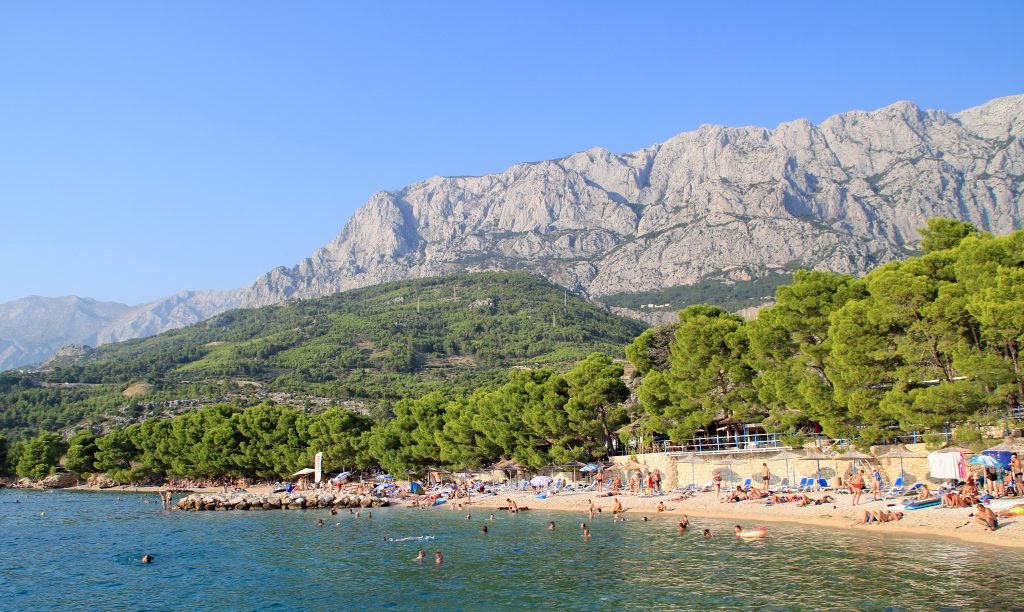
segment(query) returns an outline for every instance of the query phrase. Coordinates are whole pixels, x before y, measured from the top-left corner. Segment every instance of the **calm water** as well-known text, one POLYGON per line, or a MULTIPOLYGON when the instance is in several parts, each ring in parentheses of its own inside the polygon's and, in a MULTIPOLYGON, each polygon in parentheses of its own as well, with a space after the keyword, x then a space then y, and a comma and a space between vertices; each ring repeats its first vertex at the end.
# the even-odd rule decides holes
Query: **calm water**
POLYGON ((676 534, 672 518, 614 523, 608 518, 592 522, 593 540, 579 538, 579 515, 527 513, 514 517, 498 512, 486 537, 479 532, 487 512, 466 516, 446 511, 375 510, 371 519, 319 511, 281 512, 160 513, 159 504, 145 504, 141 495, 0 491, 0 609, 335 609, 345 607, 482 609, 533 606, 562 609, 625 608, 683 609, 744 606, 778 609, 836 608, 985 609, 1016 608, 1024 604, 1019 585, 1024 556, 1018 552, 937 541, 772 525, 770 539, 757 542, 735 541, 724 522, 695 520, 696 528, 710 527, 721 535, 708 541, 698 533, 676 534), (446 563, 440 567, 411 561, 419 548, 443 551, 446 563), (434 540, 388 543, 382 538, 430 535, 434 540), (144 553, 154 554, 156 561, 147 567, 137 562, 144 553), (556 520, 556 532, 546 530, 548 520, 556 520), (329 526, 315 526, 322 517, 329 526))

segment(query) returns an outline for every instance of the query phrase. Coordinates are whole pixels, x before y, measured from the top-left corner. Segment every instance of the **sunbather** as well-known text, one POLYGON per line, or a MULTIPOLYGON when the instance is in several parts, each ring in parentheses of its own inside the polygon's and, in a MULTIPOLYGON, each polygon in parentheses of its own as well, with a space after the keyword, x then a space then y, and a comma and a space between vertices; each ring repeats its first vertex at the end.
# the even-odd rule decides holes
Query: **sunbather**
POLYGON ((976 521, 980 524, 984 525, 986 530, 995 531, 998 527, 998 519, 993 511, 979 502, 976 506, 976 521))

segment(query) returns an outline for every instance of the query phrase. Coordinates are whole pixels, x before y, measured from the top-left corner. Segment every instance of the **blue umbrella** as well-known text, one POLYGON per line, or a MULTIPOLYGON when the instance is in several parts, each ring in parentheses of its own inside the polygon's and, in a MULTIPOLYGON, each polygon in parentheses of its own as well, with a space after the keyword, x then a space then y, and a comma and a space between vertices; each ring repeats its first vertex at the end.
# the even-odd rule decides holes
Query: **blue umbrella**
POLYGON ((375 480, 381 482, 389 482, 394 480, 394 479, 391 475, 385 474, 380 474, 375 477, 375 480))
POLYGON ((996 456, 983 454, 981 455, 977 455, 968 460, 967 463, 986 467, 997 468, 1006 467, 996 456))

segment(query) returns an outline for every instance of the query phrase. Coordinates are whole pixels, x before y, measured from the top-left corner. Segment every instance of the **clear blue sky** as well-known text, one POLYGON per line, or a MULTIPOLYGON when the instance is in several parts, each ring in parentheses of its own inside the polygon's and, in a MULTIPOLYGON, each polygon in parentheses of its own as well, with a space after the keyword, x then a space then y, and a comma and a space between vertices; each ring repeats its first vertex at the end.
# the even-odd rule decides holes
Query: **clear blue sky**
POLYGON ((558 157, 594 146, 629 152, 706 123, 768 126, 803 116, 816 121, 849 109, 872 109, 906 98, 929 108, 960 110, 999 96, 1024 92, 1020 45, 1024 3, 906 2, 717 3, 489 2, 175 2, 5 2, 0 12, 0 302, 28 295, 76 295, 136 303, 188 289, 241 287, 275 265, 292 265, 331 239, 370 194, 436 175, 494 173, 516 162, 558 157))

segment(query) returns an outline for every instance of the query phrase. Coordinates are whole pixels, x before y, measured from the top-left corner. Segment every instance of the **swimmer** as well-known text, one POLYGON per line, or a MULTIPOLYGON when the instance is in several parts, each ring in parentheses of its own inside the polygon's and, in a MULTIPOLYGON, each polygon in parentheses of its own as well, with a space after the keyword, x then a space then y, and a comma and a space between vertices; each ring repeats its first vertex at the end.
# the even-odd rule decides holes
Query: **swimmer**
POLYGON ((548 529, 551 530, 555 530, 555 525, 554 521, 550 521, 549 524, 548 529))
POLYGON ((141 559, 141 563, 144 564, 148 564, 152 563, 153 559, 154 559, 152 555, 146 554, 141 559))
POLYGON ((742 527, 739 525, 735 525, 735 535, 740 538, 740 535, 743 531, 742 527))
POLYGON ((356 512, 354 516, 357 518, 360 518, 361 515, 360 512, 356 512))
POLYGON ((319 519, 318 524, 318 526, 322 527, 324 526, 324 522, 323 519, 319 519))
POLYGON ((368 519, 372 519, 372 512, 368 512, 367 517, 368 519))
POLYGON ((331 516, 332 515, 336 515, 338 514, 337 509, 332 507, 330 511, 331 516))
POLYGON ((471 520, 471 514, 467 514, 465 518, 467 519, 465 520, 471 520))
POLYGON ((415 561, 422 562, 426 559, 426 554, 424 549, 420 549, 418 552, 418 556, 413 560, 415 561))
POLYGON ((485 523, 485 525, 483 525, 481 530, 482 534, 487 535, 488 533, 488 527, 485 523))
POLYGON ((585 540, 591 538, 591 533, 589 529, 585 528, 583 530, 582 536, 585 540))
POLYGON ((494 514, 490 514, 488 520, 492 521, 495 520, 495 516, 494 514))
POLYGON ((714 534, 710 531, 711 530, 706 528, 703 533, 703 537, 706 539, 713 538, 714 534))
POLYGON ((587 526, 585 522, 582 522, 580 526, 581 529, 587 529, 587 526))
POLYGON ((435 565, 439 565, 443 564, 443 556, 441 552, 436 550, 435 555, 435 565))
POLYGON ((644 516, 642 518, 643 523, 644 522, 648 522, 648 517, 644 516))

